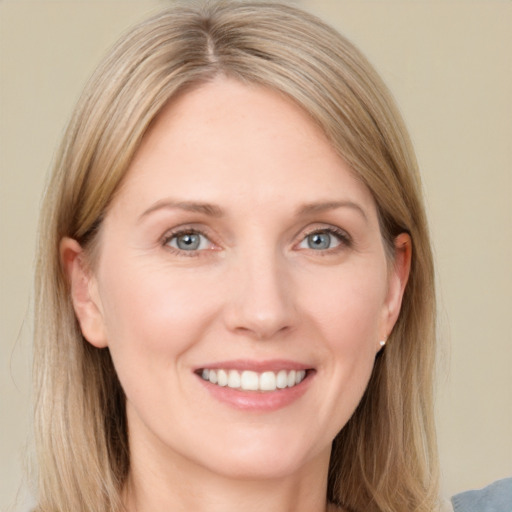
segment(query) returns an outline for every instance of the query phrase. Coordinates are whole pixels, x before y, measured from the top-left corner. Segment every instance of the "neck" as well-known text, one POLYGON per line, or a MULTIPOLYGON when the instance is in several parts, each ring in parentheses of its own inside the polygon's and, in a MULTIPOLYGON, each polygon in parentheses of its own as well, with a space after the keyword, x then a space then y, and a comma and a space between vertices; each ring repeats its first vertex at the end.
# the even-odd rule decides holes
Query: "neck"
POLYGON ((327 474, 329 454, 321 454, 314 460, 309 461, 301 468, 292 474, 271 478, 240 478, 218 474, 207 469, 198 467, 190 461, 171 457, 160 458, 148 457, 148 452, 144 451, 144 457, 139 457, 137 451, 132 451, 130 472, 124 491, 124 503, 128 512, 188 512, 192 509, 196 512, 258 512, 323 512, 335 510, 326 503, 327 474))

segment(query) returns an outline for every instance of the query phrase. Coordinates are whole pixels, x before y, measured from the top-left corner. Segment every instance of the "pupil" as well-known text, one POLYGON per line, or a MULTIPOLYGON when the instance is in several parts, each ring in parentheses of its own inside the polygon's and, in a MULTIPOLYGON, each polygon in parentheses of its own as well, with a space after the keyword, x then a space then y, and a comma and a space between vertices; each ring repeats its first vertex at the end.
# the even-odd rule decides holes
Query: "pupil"
POLYGON ((197 249, 199 245, 199 235, 195 234, 186 234, 178 238, 177 244, 180 249, 188 250, 193 249, 197 249))
POLYGON ((310 248, 315 249, 325 249, 329 248, 330 242, 330 235, 325 233, 315 233, 317 234, 310 235, 308 243, 310 248))

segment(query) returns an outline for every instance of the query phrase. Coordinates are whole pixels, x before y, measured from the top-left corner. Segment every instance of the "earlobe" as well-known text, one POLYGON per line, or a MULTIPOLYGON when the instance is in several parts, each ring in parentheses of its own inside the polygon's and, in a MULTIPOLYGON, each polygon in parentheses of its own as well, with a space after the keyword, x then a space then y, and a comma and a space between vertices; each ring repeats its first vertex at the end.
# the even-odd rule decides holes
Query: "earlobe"
POLYGON ((61 263, 69 283, 74 311, 79 322, 82 333, 86 340, 94 346, 98 348, 105 348, 108 344, 105 329, 100 299, 97 290, 96 280, 87 263, 83 249, 77 241, 71 238, 65 237, 60 241, 60 253, 61 263))
POLYGON ((410 273, 412 253, 412 242, 409 234, 402 233, 395 238, 394 245, 394 261, 390 270, 388 293, 386 303, 386 317, 384 321, 385 326, 381 335, 383 339, 387 339, 397 320, 400 312, 403 297, 410 273))

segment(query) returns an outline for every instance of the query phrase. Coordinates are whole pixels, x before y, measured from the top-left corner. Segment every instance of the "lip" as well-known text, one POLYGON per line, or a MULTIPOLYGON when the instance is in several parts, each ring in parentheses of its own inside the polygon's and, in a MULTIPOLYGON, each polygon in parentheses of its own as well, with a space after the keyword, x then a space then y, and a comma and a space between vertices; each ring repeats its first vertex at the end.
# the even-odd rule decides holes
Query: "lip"
POLYGON ((194 371, 199 382, 212 397, 222 403, 239 410, 259 412, 270 412, 279 410, 292 404, 304 395, 313 381, 316 374, 316 370, 305 364, 287 360, 271 360, 263 361, 241 360, 231 360, 202 365, 194 371), (306 370, 306 376, 303 381, 293 387, 268 392, 254 391, 245 391, 216 385, 202 379, 199 373, 203 368, 214 369, 231 369, 241 371, 247 370, 261 373, 265 371, 294 370, 306 370))
POLYGON ((217 370, 220 369, 231 369, 241 371, 254 371, 260 373, 266 371, 272 371, 276 372, 280 370, 284 370, 288 371, 295 370, 312 370, 313 366, 289 360, 279 359, 266 360, 258 361, 242 359, 238 359, 236 360, 222 361, 203 365, 197 368, 193 371, 197 372, 205 368, 217 370))

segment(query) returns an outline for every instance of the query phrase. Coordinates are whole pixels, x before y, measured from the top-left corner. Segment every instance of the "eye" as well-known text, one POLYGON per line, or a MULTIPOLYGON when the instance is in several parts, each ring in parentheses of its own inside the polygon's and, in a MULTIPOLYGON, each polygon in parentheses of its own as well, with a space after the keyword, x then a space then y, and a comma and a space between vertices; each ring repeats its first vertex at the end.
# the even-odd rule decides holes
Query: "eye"
POLYGON ((327 229, 316 230, 306 235, 299 245, 299 248, 305 249, 309 249, 317 251, 325 251, 336 248, 343 244, 348 245, 350 244, 350 240, 347 234, 341 230, 331 228, 327 229))
POLYGON ((212 245, 209 239, 201 233, 196 231, 182 231, 182 232, 171 234, 165 240, 165 245, 181 251, 197 251, 211 248, 212 245))

